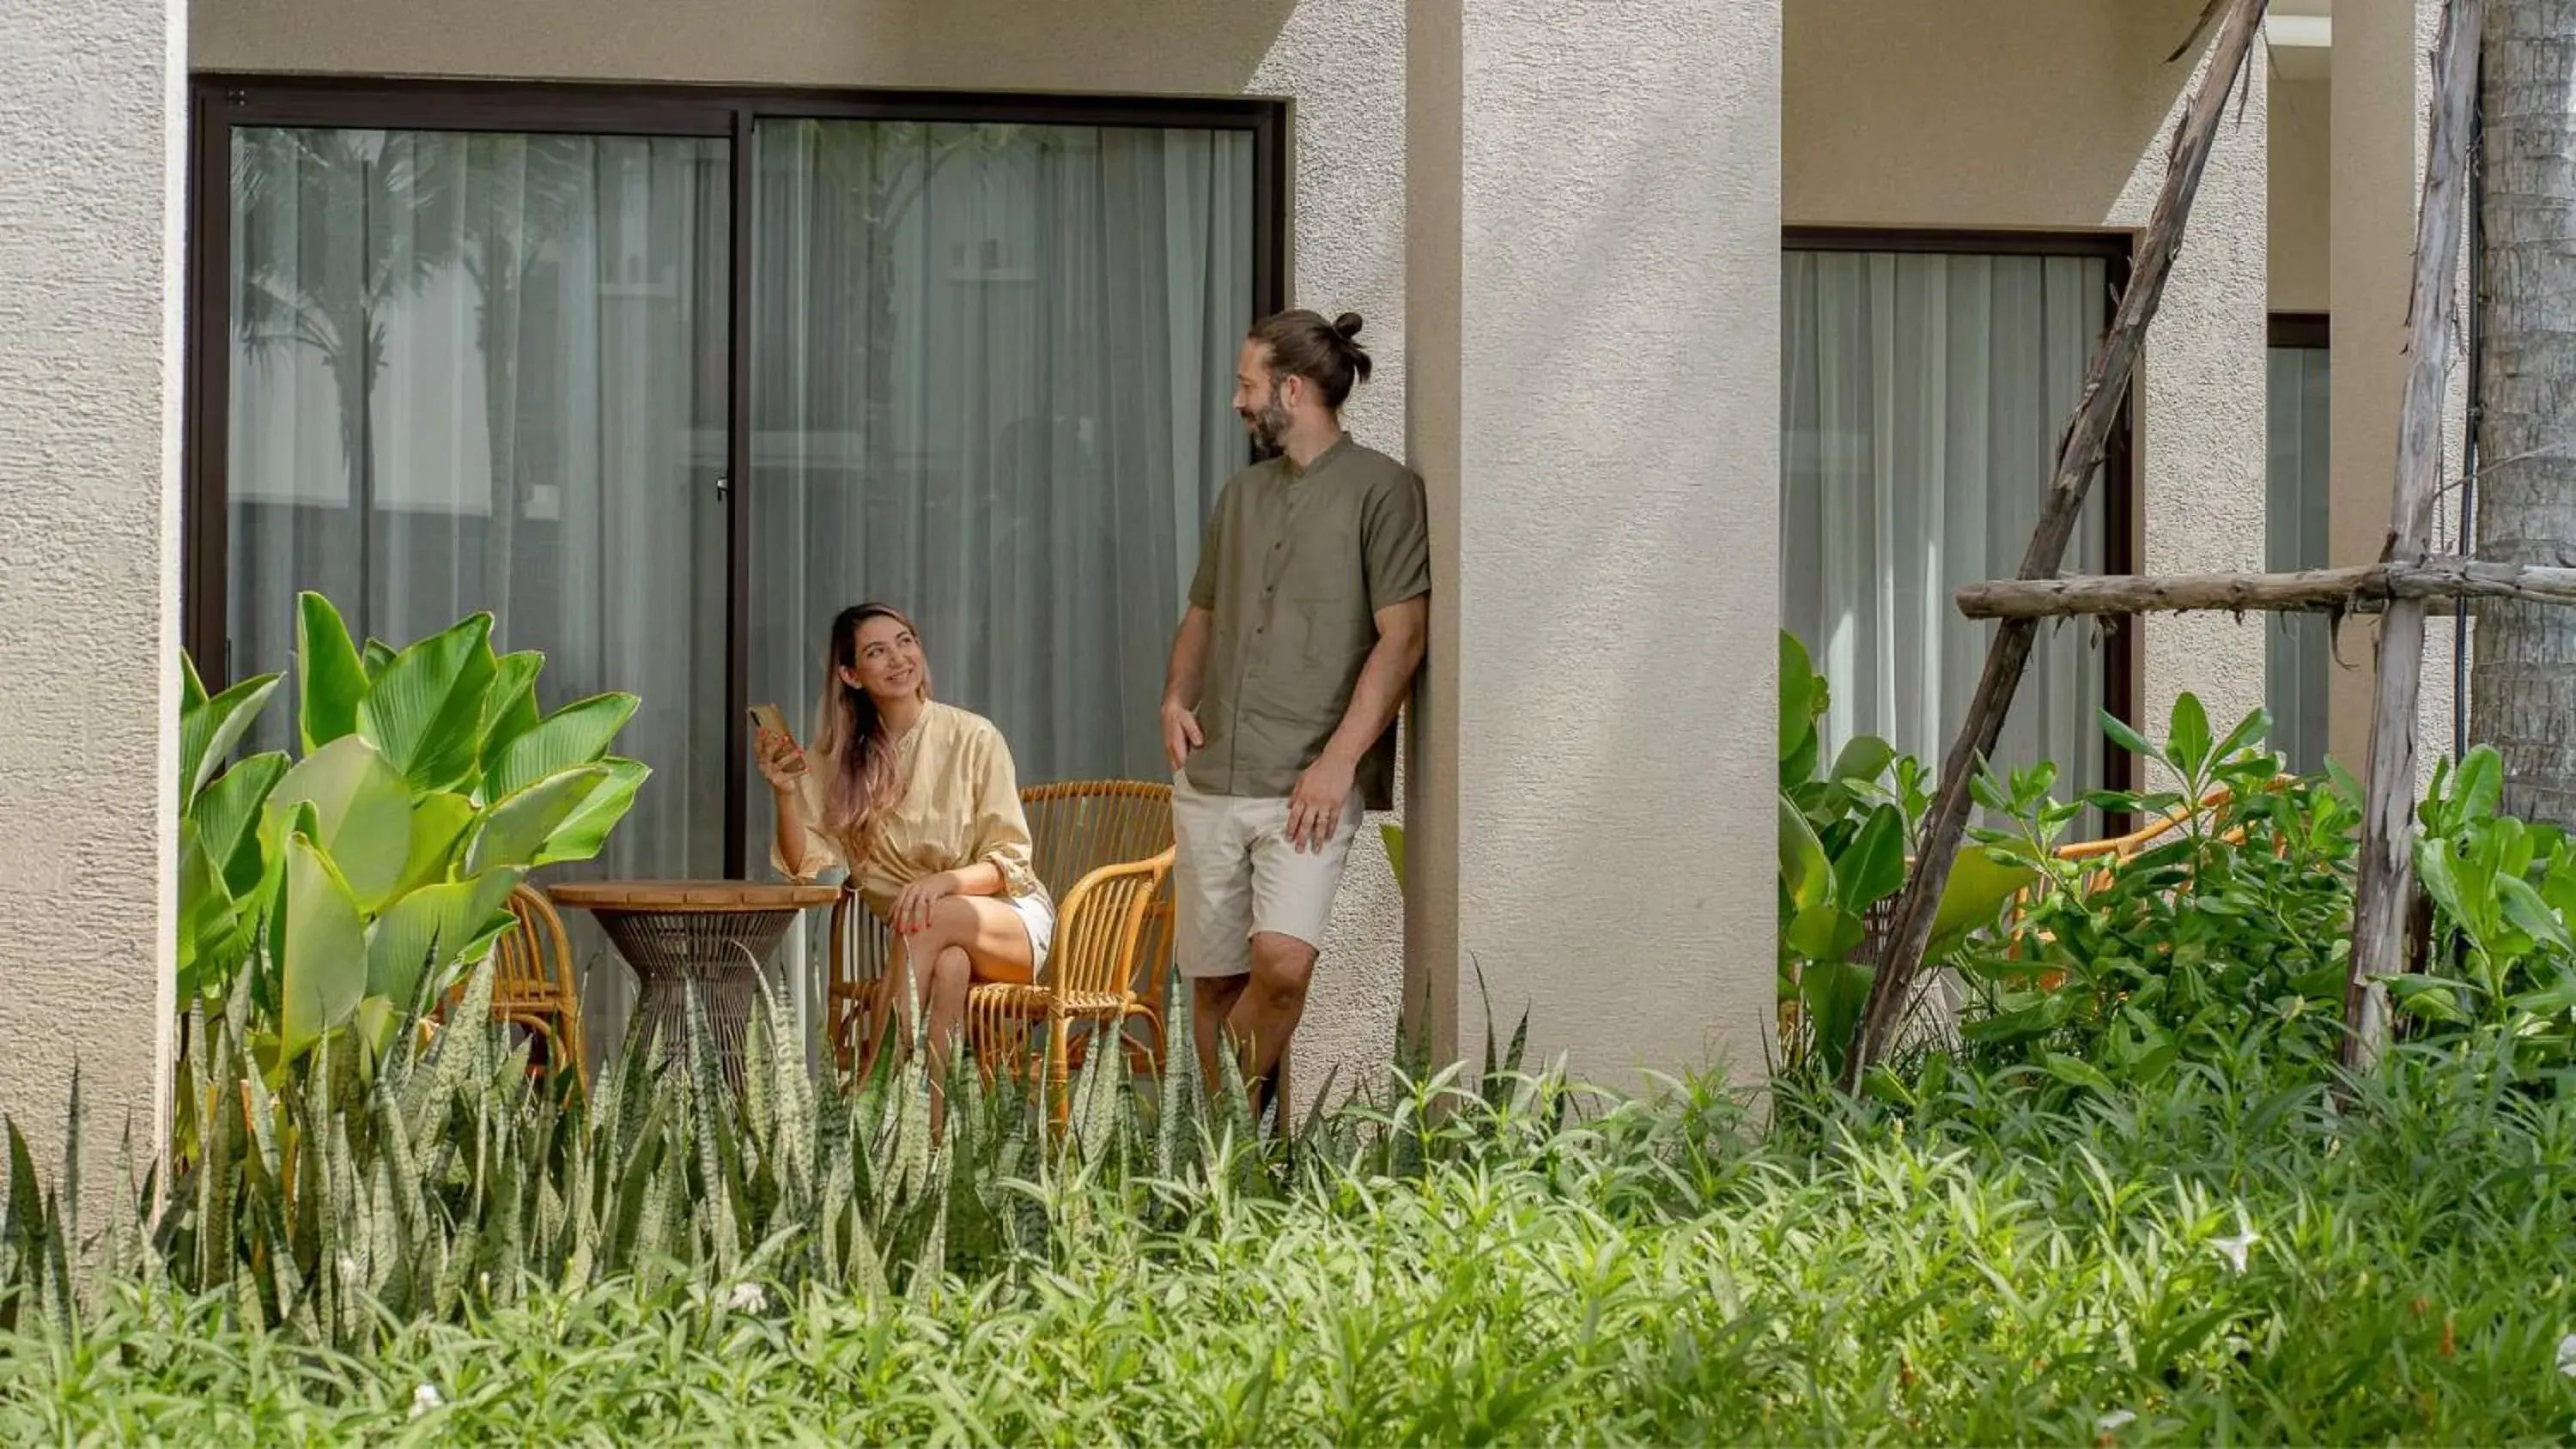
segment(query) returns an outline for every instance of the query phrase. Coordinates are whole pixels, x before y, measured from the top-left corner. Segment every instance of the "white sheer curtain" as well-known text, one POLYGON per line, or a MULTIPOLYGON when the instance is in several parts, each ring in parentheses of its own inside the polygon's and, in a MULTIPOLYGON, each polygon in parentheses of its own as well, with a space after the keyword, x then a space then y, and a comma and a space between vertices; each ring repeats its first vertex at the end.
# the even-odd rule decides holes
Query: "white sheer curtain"
MULTIPOLYGON (((2330 416, 2330 351, 2320 347, 2273 347, 2268 356, 2267 568, 2278 572, 2326 567, 2330 558, 2328 535, 2330 416)), ((2325 756, 2331 644, 2329 622, 2323 614, 2273 614, 2267 616, 2267 706, 2274 716, 2273 745, 2300 772, 2322 770, 2325 756)))
MULTIPOLYGON (((1830 681, 1829 749, 1856 733, 1878 734, 1936 767, 1960 721, 1982 665, 1991 627, 1961 619, 1950 598, 1957 586, 2017 572, 2107 304, 2106 265, 2098 258, 1789 250, 1783 256, 1783 617, 1830 681)), ((2061 797, 2102 783, 2103 663, 2088 626, 2045 630, 1995 755, 1998 768, 2049 758, 2058 764, 2061 797)), ((2100 570, 2104 538, 2097 490, 2068 561, 2073 570, 2100 570)))
MULTIPOLYGON (((1249 450, 1229 403, 1235 351, 1251 320, 1251 141, 1246 132, 788 120, 759 129, 753 324, 752 690, 803 719, 814 699, 826 626, 839 607, 868 598, 896 604, 921 624, 941 697, 992 716, 1008 735, 1023 780, 1164 775, 1153 709, 1207 506, 1249 450)), ((769 830, 765 797, 754 802, 756 840, 769 830)))
MULTIPOLYGON (((315 588, 336 602, 353 628, 400 644, 491 609, 499 648, 542 650, 545 708, 608 689, 635 692, 642 702, 619 747, 656 771, 593 872, 630 877, 722 874, 725 525, 714 485, 723 457, 728 161, 723 141, 340 130, 236 130, 232 208, 228 626, 231 676, 293 668, 294 593, 315 588)), ((578 920, 593 1042, 612 1050, 622 1029, 628 981, 578 920)), ((286 746, 294 701, 280 697, 258 747, 286 746)))

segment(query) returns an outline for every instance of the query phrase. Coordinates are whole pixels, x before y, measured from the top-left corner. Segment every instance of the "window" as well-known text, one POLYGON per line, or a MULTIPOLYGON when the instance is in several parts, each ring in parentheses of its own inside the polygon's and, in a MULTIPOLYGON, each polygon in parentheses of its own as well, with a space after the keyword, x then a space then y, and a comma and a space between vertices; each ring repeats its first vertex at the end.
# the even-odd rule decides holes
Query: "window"
POLYGON ((197 93, 188 637, 210 677, 291 668, 294 592, 321 589, 367 634, 404 641, 488 608, 503 648, 544 650, 547 707, 600 690, 632 690, 644 703, 621 745, 656 771, 601 869, 619 875, 716 875, 764 868, 767 796, 751 788, 742 715, 755 700, 807 715, 831 613, 865 597, 898 603, 922 622, 943 697, 993 716, 1011 737, 1024 779, 1161 775, 1154 714, 1165 650, 1214 492, 1251 454, 1229 405, 1234 347, 1255 316, 1281 300, 1281 108, 1269 103, 744 94, 600 87, 201 80, 197 93))
MULTIPOLYGON (((2092 352, 2126 272, 2125 242, 2116 238, 2035 239, 1792 232, 1783 250, 1782 533, 1783 624, 1805 642, 1833 691, 1827 746, 1869 732, 1935 765, 1947 750, 1981 671, 1992 626, 1962 619, 1952 600, 1958 586, 2017 573, 2092 352)), ((2125 782, 2125 759, 2108 759, 2096 713, 2106 705, 2127 713, 2126 641, 2074 620, 2045 628, 1995 754, 1999 768, 2047 758, 2060 765, 2059 794, 2125 782)), ((2127 568, 2129 507, 2124 439, 2090 497, 2067 567, 2090 573, 2127 568)))
MULTIPOLYGON (((2327 567, 2330 559, 2328 532, 2330 425, 2330 359, 2326 318, 2308 314, 2277 314, 2271 318, 2268 364, 2267 569, 2278 572, 2327 567)), ((2323 769, 2327 743, 2327 698, 2332 650, 2330 620, 2319 613, 2274 613, 2267 615, 2267 706, 2274 719, 2272 744, 2296 771, 2312 772, 2323 769)))

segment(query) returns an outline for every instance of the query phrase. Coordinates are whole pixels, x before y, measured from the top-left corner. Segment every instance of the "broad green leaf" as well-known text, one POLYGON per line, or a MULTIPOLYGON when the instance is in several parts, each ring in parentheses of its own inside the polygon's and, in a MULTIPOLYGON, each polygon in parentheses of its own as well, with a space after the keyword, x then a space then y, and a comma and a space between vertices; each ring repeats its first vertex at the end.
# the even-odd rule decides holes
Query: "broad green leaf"
POLYGON ((2473 930, 2475 923, 2453 867, 2453 858, 2448 841, 2436 838, 2419 838, 2415 844, 2415 863, 2417 876, 2443 916, 2457 927, 2473 930))
POLYGON ((2115 1090, 2111 1081, 2100 1069, 2085 1061, 2062 1053, 2048 1052, 2043 1055, 2042 1066, 2052 1076, 2063 1082, 2108 1094, 2115 1090))
POLYGON ((474 877, 493 869, 532 867, 551 836, 589 794, 610 776, 606 766, 589 766, 545 779, 486 809, 468 837, 462 869, 463 877, 474 877))
POLYGON ((2097 713, 2101 728, 2111 743, 2143 760, 2153 760, 2161 757, 2161 752, 2137 730, 2106 709, 2097 713))
POLYGON ((401 651, 371 688, 358 709, 358 728, 419 791, 430 792, 464 789, 472 784, 481 759, 483 706, 497 667, 489 645, 490 614, 479 614, 401 651))
POLYGON ((1780 797, 1778 816, 1780 880, 1792 904, 1801 911, 1827 902, 1833 894, 1833 872, 1831 861, 1805 817, 1785 795, 1780 797))
POLYGON ((383 997, 407 1009, 414 1002, 425 971, 442 971, 461 960, 464 949, 493 928, 522 872, 498 869, 473 879, 427 885, 390 903, 367 932, 367 995, 383 997))
POLYGON ((2038 871, 2026 862, 1999 860, 1985 847, 1970 846, 1960 851, 1944 890, 1927 945, 1926 961, 1940 961, 1959 948, 1974 932, 1994 924, 2008 899, 2037 881, 2038 871))
MULTIPOLYGON (((612 756, 598 762, 607 775, 547 837, 534 863, 539 866, 596 858, 614 827, 625 817, 652 771, 638 761, 612 756)), ((1390 861, 1396 866, 1401 890, 1401 826, 1389 825, 1381 828, 1394 833, 1390 861)))
POLYGON ((568 705, 495 750, 485 763, 485 798, 500 800, 561 771, 599 762, 640 703, 633 694, 613 693, 597 696, 568 705))
POLYGON ((1896 758, 1896 751, 1889 742, 1879 736, 1859 735, 1847 742, 1838 754, 1831 772, 1834 779, 1847 782, 1873 783, 1879 780, 1896 758))
POLYGON ((2268 709, 2258 707, 2242 718, 2223 740, 2214 748, 2213 754, 2216 761, 2223 762, 2232 758, 2269 734, 2273 721, 2268 709))
POLYGON ((297 646, 299 739, 307 755, 357 730, 359 706, 368 689, 368 677, 341 615, 323 595, 309 591, 298 594, 297 646))
POLYGON ((181 736, 180 810, 184 815, 254 723, 277 686, 279 676, 271 674, 250 678, 183 712, 181 736))
POLYGON ((290 1061, 329 1031, 347 1023, 363 995, 367 972, 366 939, 356 899, 321 849, 299 832, 287 838, 280 955, 281 993, 279 1025, 282 1056, 290 1061))
POLYGON ((1814 708, 1814 676, 1808 651, 1794 635, 1783 629, 1779 634, 1778 741, 1779 758, 1786 760, 1797 752, 1803 737, 1810 733, 1816 712, 1814 708))
POLYGON ((545 657, 537 651, 515 651, 497 658, 494 680, 486 700, 484 715, 485 757, 487 771, 503 747, 539 723, 540 715, 535 688, 545 657))
POLYGON ((1860 920, 1830 901, 1799 910, 1785 929, 1784 941, 1794 953, 1812 963, 1836 964, 1844 962, 1865 938, 1865 927, 1860 920))
POLYGON ((2540 1016, 2553 1016, 2576 1009, 2576 970, 2562 970, 2551 984, 2541 989, 2514 997, 2511 1003, 2515 1008, 2540 1016))
MULTIPOLYGON (((1405 837, 1403 825, 1388 823, 1381 826, 1381 837, 1400 896, 1405 891, 1405 837)), ((610 793, 609 788, 605 786, 597 793, 603 797, 610 793)), ((558 835, 567 834, 572 823, 568 821, 566 831, 558 832, 558 835)), ((630 800, 633 792, 628 792, 630 800)), ((586 804, 585 813, 590 808, 586 804)))
POLYGON ((362 667, 370 685, 380 677, 396 656, 396 651, 384 641, 370 637, 362 649, 362 667))
POLYGON ((208 700, 208 693, 190 654, 184 648, 181 652, 182 692, 182 714, 206 704, 208 700))
POLYGON ((200 833, 207 855, 233 892, 252 890, 261 869, 259 823, 274 787, 290 766, 283 752, 265 752, 242 759, 207 787, 188 814, 200 833))
POLYGON ((418 796, 411 805, 409 847, 397 895, 449 878, 457 847, 477 813, 471 800, 460 794, 440 793, 418 796))
POLYGON ((2546 944, 2563 954, 2574 950, 2567 928, 2537 891, 2518 875, 2507 874, 2496 877, 2495 885, 2504 919, 2536 941, 2546 944))
POLYGON ((1870 812, 1850 847, 1835 859, 1833 869, 1837 898, 1844 909, 1857 916, 1882 899, 1899 891, 1905 883, 1904 824, 1901 813, 1894 805, 1882 804, 1870 812))
POLYGON ((2385 978, 2385 985, 2398 1007, 2425 1019, 2455 1024, 2466 1024, 2472 1019, 2459 1002, 2455 983, 2419 974, 2402 974, 2385 978))
POLYGON ((176 932, 176 953, 179 970, 185 971, 194 965, 202 949, 201 943, 215 931, 218 918, 228 923, 233 907, 232 897, 202 844, 195 822, 184 820, 180 823, 178 861, 179 899, 176 932))
POLYGON ((2169 719, 2167 748, 2163 758, 2187 781, 2197 781, 2210 761, 2213 743, 2204 706, 2195 694, 2185 690, 2175 701, 2169 719))
POLYGON ((2503 783, 2503 773, 2500 755, 2492 746, 2480 745, 2472 748, 2459 762, 2452 793, 2452 801, 2458 817, 2465 822, 2495 818, 2500 808, 2503 783))
POLYGON ((370 910, 389 896, 401 881, 411 841, 411 799, 403 778, 362 735, 345 735, 296 764, 279 779, 267 802, 265 834, 270 841, 283 838, 285 813, 298 804, 310 802, 315 812, 315 843, 326 852, 363 907, 370 910))

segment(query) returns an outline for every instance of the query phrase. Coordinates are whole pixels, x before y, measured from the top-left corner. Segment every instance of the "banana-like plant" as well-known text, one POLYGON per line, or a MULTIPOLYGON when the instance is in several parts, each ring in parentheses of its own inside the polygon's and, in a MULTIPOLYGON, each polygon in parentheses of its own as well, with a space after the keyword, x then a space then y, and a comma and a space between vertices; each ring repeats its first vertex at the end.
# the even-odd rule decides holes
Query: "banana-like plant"
POLYGON ((327 1037, 349 1030, 380 1056, 403 1015, 448 989, 509 925, 508 895, 532 868, 594 857, 650 772, 608 751, 639 703, 632 694, 605 693, 542 715, 534 691, 543 656, 531 651, 495 655, 487 613, 398 650, 373 639, 359 648, 329 601, 309 591, 298 598, 296 759, 269 751, 221 767, 276 691, 279 675, 259 675, 209 697, 192 662, 184 659, 178 970, 179 998, 223 1015, 242 1002, 249 1016, 233 1023, 272 1081, 327 1037))

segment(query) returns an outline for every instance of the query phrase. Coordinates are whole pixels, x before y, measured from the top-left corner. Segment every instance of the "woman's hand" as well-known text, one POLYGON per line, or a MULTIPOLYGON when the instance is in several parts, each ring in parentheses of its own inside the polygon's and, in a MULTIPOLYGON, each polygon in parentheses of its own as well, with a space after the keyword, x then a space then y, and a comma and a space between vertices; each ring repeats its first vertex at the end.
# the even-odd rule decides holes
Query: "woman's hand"
POLYGON ((786 794, 799 790, 809 767, 805 754, 792 738, 778 732, 763 730, 755 740, 755 760, 762 774, 775 791, 786 794))
POLYGON ((922 878, 905 887, 896 899, 889 918, 890 927, 899 935, 910 936, 918 933, 929 925, 931 911, 937 901, 959 893, 960 882, 956 872, 940 872, 922 878))

